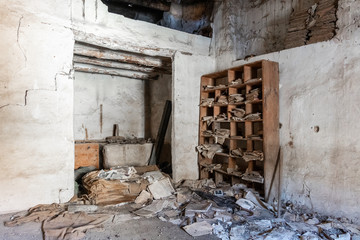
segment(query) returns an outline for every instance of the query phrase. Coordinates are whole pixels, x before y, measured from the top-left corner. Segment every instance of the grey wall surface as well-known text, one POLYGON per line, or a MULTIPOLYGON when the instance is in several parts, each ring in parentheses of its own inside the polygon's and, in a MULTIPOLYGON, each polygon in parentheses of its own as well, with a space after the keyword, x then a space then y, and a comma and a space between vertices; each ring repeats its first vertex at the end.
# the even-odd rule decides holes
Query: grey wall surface
POLYGON ((360 202, 360 183, 358 179, 360 171, 360 144, 358 140, 360 133, 359 121, 360 117, 360 110, 358 105, 360 85, 359 79, 360 73, 360 30, 358 24, 360 17, 360 2, 339 0, 338 19, 339 30, 336 38, 333 40, 259 56, 245 61, 230 62, 224 63, 227 59, 234 59, 234 53, 228 53, 217 58, 217 66, 219 70, 231 66, 235 66, 262 59, 266 59, 279 62, 280 74, 280 122, 282 126, 280 130, 280 138, 282 150, 282 159, 283 199, 291 201, 299 205, 304 205, 314 210, 325 214, 348 217, 359 222, 360 211, 358 207, 360 202), (320 131, 313 131, 317 125, 320 131))
MULTIPOLYGON (((147 135, 153 139, 156 139, 158 132, 163 113, 166 100, 172 101, 172 75, 168 74, 161 74, 158 80, 152 81, 148 81, 146 85, 147 90, 146 102, 148 111, 147 112, 146 125, 147 125, 146 129, 147 135)), ((165 137, 164 144, 161 155, 160 160, 162 162, 167 162, 171 163, 171 139, 172 123, 171 119, 170 119, 165 137)))
POLYGON ((233 0, 226 0, 218 3, 217 10, 214 16, 215 19, 213 47, 217 56, 224 54, 228 52, 232 53, 231 60, 241 59, 251 55, 259 55, 285 49, 284 43, 289 23, 289 19, 292 12, 301 9, 307 9, 317 1, 313 0, 295 0, 287 1, 281 0, 263 1, 245 0, 241 1, 233 0))
POLYGON ((75 140, 86 140, 86 130, 89 140, 99 139, 103 139, 113 134, 113 124, 119 124, 119 135, 126 137, 144 137, 145 108, 144 101, 144 90, 145 84, 143 80, 130 79, 116 76, 75 72, 74 87, 74 132, 75 140), (102 105, 102 125, 101 122, 101 114, 100 105, 102 105))

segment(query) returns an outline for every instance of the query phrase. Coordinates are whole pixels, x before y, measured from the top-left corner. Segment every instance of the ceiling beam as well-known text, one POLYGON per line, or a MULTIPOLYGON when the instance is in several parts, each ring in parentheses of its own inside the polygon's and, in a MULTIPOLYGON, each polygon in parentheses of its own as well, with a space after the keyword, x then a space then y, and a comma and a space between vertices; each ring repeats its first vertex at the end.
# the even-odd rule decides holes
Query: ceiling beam
POLYGON ((75 40, 79 43, 83 43, 101 47, 118 51, 134 52, 150 56, 159 57, 159 56, 171 58, 175 52, 174 50, 164 48, 148 47, 144 47, 136 45, 128 41, 123 41, 120 39, 116 39, 102 36, 98 36, 92 33, 88 33, 81 31, 83 30, 75 29, 73 31, 75 40))
POLYGON ((168 11, 170 11, 170 6, 171 4, 166 2, 166 3, 160 1, 152 0, 104 0, 105 2, 120 3, 126 3, 130 5, 134 5, 141 6, 148 8, 154 9, 167 12, 168 11))
POLYGON ((132 54, 132 53, 116 51, 108 49, 92 47, 93 46, 84 45, 76 43, 74 49, 74 54, 83 56, 92 57, 100 59, 114 60, 115 61, 140 65, 151 67, 167 68, 171 67, 171 63, 168 62, 164 59, 146 56, 138 54, 132 54))
POLYGON ((115 61, 103 59, 94 58, 83 56, 78 55, 74 55, 73 62, 78 63, 90 64, 105 67, 120 69, 125 70, 138 71, 146 73, 151 73, 155 71, 155 67, 147 67, 134 64, 123 63, 115 61))
POLYGON ((142 80, 156 80, 158 77, 158 75, 154 74, 145 73, 133 71, 125 70, 120 70, 112 68, 103 67, 89 64, 75 63, 74 64, 74 70, 80 72, 92 73, 110 75, 114 76, 118 76, 128 78, 142 80))

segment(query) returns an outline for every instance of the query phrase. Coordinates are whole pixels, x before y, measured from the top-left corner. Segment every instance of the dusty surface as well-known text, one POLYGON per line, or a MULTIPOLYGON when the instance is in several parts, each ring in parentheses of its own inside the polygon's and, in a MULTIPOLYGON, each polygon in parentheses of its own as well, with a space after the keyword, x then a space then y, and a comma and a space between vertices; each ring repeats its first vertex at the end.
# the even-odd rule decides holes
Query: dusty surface
MULTIPOLYGON (((116 239, 131 240, 157 240, 174 239, 181 240, 190 239, 207 240, 218 239, 215 235, 210 235, 194 238, 189 235, 179 227, 170 223, 163 222, 157 218, 141 219, 125 221, 125 222, 114 220, 114 223, 109 223, 105 224, 103 229, 94 229, 88 231, 84 240, 116 239)), ((2 222, 9 220, 12 214, 8 214, 4 215, 0 215, 0 239, 13 240, 38 240, 42 239, 41 224, 39 223, 29 223, 16 227, 5 227, 2 222)))

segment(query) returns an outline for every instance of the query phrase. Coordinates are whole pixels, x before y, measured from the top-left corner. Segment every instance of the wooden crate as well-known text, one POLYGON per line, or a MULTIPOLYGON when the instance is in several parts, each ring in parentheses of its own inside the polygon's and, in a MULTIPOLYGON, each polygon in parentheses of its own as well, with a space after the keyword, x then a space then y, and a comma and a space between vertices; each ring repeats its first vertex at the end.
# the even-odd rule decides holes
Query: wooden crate
POLYGON ((98 170, 99 168, 99 144, 97 143, 76 143, 75 146, 75 165, 74 169, 76 169, 80 167, 93 166, 95 166, 98 170))

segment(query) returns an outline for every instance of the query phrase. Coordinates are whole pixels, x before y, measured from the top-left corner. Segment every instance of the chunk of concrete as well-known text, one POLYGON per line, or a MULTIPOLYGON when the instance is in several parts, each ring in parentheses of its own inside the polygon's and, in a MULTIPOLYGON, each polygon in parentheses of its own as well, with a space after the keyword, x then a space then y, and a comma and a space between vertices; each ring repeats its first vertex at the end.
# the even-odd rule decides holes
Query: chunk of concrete
POLYGON ((151 200, 151 194, 145 190, 143 190, 135 200, 135 203, 138 204, 142 204, 146 203, 150 198, 151 200))
POLYGON ((236 226, 231 228, 230 233, 230 240, 247 240, 251 237, 250 236, 245 225, 240 225, 242 226, 236 226))
POLYGON ((151 217, 155 216, 158 212, 162 211, 168 205, 168 201, 164 200, 154 200, 151 204, 145 207, 135 211, 134 214, 145 217, 151 217))
POLYGON ((236 204, 240 206, 243 209, 250 210, 250 211, 255 209, 256 207, 256 206, 252 201, 242 198, 240 200, 239 198, 236 202, 236 204))
POLYGON ((77 212, 88 212, 86 213, 92 212, 96 212, 98 210, 98 206, 94 205, 83 205, 75 204, 72 204, 68 205, 68 212, 74 213, 77 212))
POLYGON ((321 237, 319 236, 315 233, 309 232, 307 232, 303 234, 300 238, 302 240, 321 240, 321 237))
POLYGON ((166 177, 159 171, 149 171, 151 172, 147 172, 142 175, 142 177, 146 179, 151 184, 164 178, 166 177))
POLYGON ((194 237, 206 235, 211 234, 213 229, 212 225, 205 221, 201 222, 197 222, 190 225, 185 226, 183 229, 190 235, 194 237))
POLYGON ((107 169, 118 166, 143 166, 147 165, 149 159, 151 154, 153 143, 146 143, 144 144, 109 144, 105 145, 103 149, 104 163, 104 168, 107 169))
POLYGON ((148 188, 152 195, 153 195, 154 199, 160 199, 168 197, 172 195, 175 191, 168 177, 163 179, 155 182, 148 186, 148 188))

